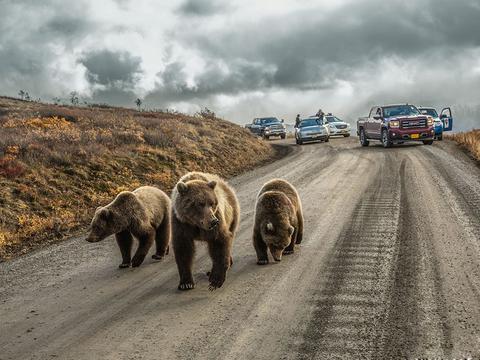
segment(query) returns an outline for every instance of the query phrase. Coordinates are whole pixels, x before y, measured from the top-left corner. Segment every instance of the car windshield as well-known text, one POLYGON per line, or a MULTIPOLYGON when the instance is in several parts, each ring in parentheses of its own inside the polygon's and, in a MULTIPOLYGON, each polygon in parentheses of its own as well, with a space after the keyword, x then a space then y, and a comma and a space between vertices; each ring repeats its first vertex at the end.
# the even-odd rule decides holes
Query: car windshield
POLYGON ((342 120, 334 116, 327 116, 326 119, 328 123, 343 122, 342 120))
POLYGON ((273 118, 262 118, 261 121, 262 124, 281 123, 280 122, 277 118, 271 117, 273 118))
POLYGON ((304 127, 317 126, 319 125, 319 120, 317 119, 305 119, 301 121, 299 125, 300 128, 304 127))
POLYGON ((399 106, 395 106, 385 107, 383 109, 385 118, 400 116, 406 116, 419 115, 420 113, 416 107, 412 105, 397 105, 399 106))
POLYGON ((420 109, 420 111, 422 114, 431 116, 435 118, 439 117, 438 116, 438 114, 435 109, 427 108, 423 108, 425 109, 420 109))

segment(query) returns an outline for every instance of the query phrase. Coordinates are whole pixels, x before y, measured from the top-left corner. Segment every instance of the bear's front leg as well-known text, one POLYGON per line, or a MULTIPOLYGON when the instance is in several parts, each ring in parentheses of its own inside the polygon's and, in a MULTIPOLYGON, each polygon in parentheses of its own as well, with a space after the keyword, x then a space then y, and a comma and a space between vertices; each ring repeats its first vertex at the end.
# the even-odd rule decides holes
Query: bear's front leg
POLYGON ((119 268, 126 268, 130 267, 131 261, 131 250, 133 242, 133 238, 130 232, 128 231, 122 231, 122 232, 115 234, 116 239, 118 246, 119 246, 122 257, 122 262, 119 266, 119 268))
POLYGON ((210 290, 214 290, 222 286, 226 278, 226 272, 230 266, 231 256, 231 239, 227 236, 219 236, 219 238, 212 240, 208 241, 209 252, 212 260, 212 269, 209 275, 210 286, 209 287, 210 290))
POLYGON ((176 264, 179 272, 180 280, 178 287, 178 289, 182 291, 194 289, 195 285, 193 278, 192 269, 194 254, 194 243, 192 234, 186 229, 186 225, 181 223, 173 215, 172 224, 172 242, 176 264))
POLYGON ((140 266, 143 262, 148 252, 154 241, 155 235, 155 230, 152 228, 144 234, 138 236, 139 241, 139 245, 137 250, 132 260, 132 267, 136 267, 140 266))
POLYGON ((268 257, 267 246, 263 240, 260 232, 256 227, 254 230, 253 239, 253 243, 257 256, 257 264, 260 265, 265 265, 269 263, 268 257))

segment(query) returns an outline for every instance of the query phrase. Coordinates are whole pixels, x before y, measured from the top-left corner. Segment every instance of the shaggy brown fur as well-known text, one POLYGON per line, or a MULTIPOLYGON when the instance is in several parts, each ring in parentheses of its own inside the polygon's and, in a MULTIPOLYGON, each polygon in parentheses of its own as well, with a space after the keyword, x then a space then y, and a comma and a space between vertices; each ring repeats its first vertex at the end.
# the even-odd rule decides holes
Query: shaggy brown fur
POLYGON ((86 240, 90 242, 99 242, 114 233, 122 256, 122 262, 119 267, 123 268, 131 266, 136 267, 141 265, 154 241, 156 242, 156 253, 151 257, 160 261, 169 251, 170 231, 171 202, 167 195, 159 189, 149 186, 143 186, 131 192, 125 191, 120 193, 109 205, 97 208, 91 224, 91 230, 86 240), (139 246, 132 260, 131 251, 134 237, 138 239, 139 246))
POLYGON ((263 265, 268 263, 267 247, 275 261, 281 261, 282 254, 286 255, 294 252, 295 244, 300 244, 303 237, 303 218, 301 202, 298 194, 296 190, 291 184, 284 180, 279 179, 275 179, 266 183, 258 194, 255 215, 255 219, 253 235, 253 242, 257 255, 257 264, 263 265))
POLYGON ((221 287, 225 281, 227 269, 233 264, 231 252, 233 242, 239 221, 240 211, 238 201, 234 192, 225 181, 215 175, 196 172, 191 172, 182 177, 175 187, 172 193, 172 242, 180 278, 179 290, 192 290, 195 286, 192 273, 192 266, 194 255, 194 240, 207 241, 213 269, 208 273, 211 290, 221 287))

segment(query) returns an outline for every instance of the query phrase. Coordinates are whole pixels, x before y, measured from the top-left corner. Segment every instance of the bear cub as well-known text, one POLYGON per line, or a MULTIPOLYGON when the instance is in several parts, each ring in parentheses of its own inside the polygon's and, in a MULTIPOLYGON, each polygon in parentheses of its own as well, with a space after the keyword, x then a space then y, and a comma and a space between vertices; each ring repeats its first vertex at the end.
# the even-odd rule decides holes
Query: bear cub
POLYGON ((253 238, 253 243, 257 256, 257 264, 264 265, 269 262, 268 258, 267 249, 269 249, 272 256, 275 261, 281 261, 282 255, 290 254, 294 252, 295 244, 300 244, 303 236, 303 218, 301 202, 298 194, 296 190, 289 182, 279 179, 273 179, 265 184, 260 191, 257 197, 254 225, 253 238))
POLYGON ((99 242, 114 233, 122 256, 122 262, 119 266, 120 268, 137 267, 141 265, 154 241, 156 245, 156 253, 151 257, 158 260, 168 254, 170 238, 171 216, 171 203, 169 198, 164 192, 157 188, 149 186, 142 186, 132 192, 123 191, 108 205, 97 208, 91 223, 91 229, 86 241, 91 242, 99 242), (137 238, 139 244, 136 252, 132 260, 131 255, 133 243, 133 237, 137 238))
POLYGON ((208 274, 210 284, 209 289, 213 290, 222 286, 226 278, 226 272, 232 264, 232 245, 239 222, 240 210, 238 201, 234 192, 225 181, 215 175, 197 172, 192 172, 183 176, 176 185, 172 192, 172 243, 180 278, 178 290, 189 290, 195 287, 192 272, 192 267, 195 247, 194 240, 207 241, 209 253, 212 261, 212 268, 208 274))

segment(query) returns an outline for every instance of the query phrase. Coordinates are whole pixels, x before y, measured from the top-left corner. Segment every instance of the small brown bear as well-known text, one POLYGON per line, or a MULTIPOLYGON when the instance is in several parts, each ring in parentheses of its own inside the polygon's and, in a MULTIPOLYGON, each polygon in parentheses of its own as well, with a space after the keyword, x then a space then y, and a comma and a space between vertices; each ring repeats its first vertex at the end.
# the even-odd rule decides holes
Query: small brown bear
POLYGON ((90 242, 99 242, 114 233, 122 256, 122 262, 119 266, 120 268, 137 267, 141 265, 154 241, 156 242, 156 253, 151 257, 158 261, 168 254, 171 234, 171 202, 169 198, 164 192, 157 188, 149 186, 142 186, 132 192, 123 191, 108 205, 97 208, 91 223, 91 230, 86 240, 90 242), (131 253, 133 242, 133 237, 137 238, 139 243, 138 248, 132 260, 131 253))
POLYGON ((268 258, 267 247, 275 261, 281 261, 282 254, 286 255, 294 252, 295 244, 300 244, 303 236, 303 218, 301 202, 298 194, 296 190, 291 184, 284 180, 279 179, 275 179, 266 183, 262 188, 257 197, 254 228, 253 235, 253 242, 257 255, 257 264, 264 265, 269 262, 268 258))
POLYGON ((210 284, 209 289, 213 290, 222 286, 225 280, 227 271, 232 264, 232 245, 239 222, 240 210, 237 198, 234 192, 225 181, 215 175, 197 172, 192 172, 183 176, 176 185, 172 193, 172 242, 176 261, 180 277, 179 290, 189 290, 195 287, 192 272, 192 267, 195 246, 193 240, 206 241, 208 245, 209 253, 212 260, 212 270, 208 273, 210 284))

